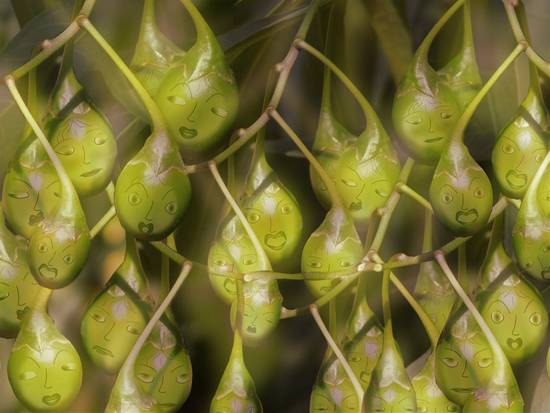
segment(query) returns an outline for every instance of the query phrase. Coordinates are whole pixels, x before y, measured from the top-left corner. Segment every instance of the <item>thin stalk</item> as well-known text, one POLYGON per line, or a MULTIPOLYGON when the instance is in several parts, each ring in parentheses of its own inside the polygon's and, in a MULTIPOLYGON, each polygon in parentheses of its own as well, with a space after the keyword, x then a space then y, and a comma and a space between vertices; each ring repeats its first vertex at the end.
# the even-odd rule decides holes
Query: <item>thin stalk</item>
POLYGON ((333 206, 343 207, 343 203, 334 183, 327 173, 315 157, 304 144, 298 136, 280 115, 276 110, 271 110, 270 115, 279 125, 285 132, 303 154, 321 178, 327 189, 333 206))
POLYGON ((90 236, 92 239, 99 234, 102 230, 116 215, 116 210, 114 206, 111 206, 107 212, 103 216, 94 226, 89 232, 90 236))
POLYGON ((328 344, 340 362, 352 384, 356 392, 358 399, 362 405, 364 391, 360 383, 343 354, 328 330, 323 321, 319 313, 318 307, 313 304, 310 308, 311 313, 321 332, 325 338, 328 344))
POLYGON ((182 265, 186 262, 192 263, 193 267, 201 270, 202 271, 208 271, 208 266, 204 264, 190 260, 185 257, 172 249, 162 242, 160 241, 153 241, 149 243, 163 254, 164 254, 177 264, 182 265))
POLYGON ((430 202, 425 198, 417 192, 407 185, 403 183, 398 183, 395 188, 400 192, 406 195, 410 198, 415 201, 428 211, 433 214, 433 208, 430 202))
POLYGON ((110 181, 105 190, 109 200, 112 205, 114 205, 114 195, 115 187, 113 181, 110 181))
POLYGON ((466 242, 458 247, 458 279, 461 285, 466 292, 470 295, 471 293, 471 284, 468 276, 467 265, 467 261, 466 242))
POLYGON ((115 51, 88 19, 87 17, 82 16, 78 20, 79 24, 83 27, 107 54, 129 82, 136 92, 144 105, 151 119, 152 124, 156 128, 165 129, 165 123, 162 114, 154 101, 138 79, 115 51))

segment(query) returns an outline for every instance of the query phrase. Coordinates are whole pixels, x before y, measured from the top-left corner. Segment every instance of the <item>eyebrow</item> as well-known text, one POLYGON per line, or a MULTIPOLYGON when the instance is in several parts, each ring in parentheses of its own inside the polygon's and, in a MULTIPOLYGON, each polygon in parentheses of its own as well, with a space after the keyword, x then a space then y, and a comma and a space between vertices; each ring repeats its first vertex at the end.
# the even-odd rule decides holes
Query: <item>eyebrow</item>
POLYGON ((170 188, 163 196, 161 199, 163 199, 170 193, 174 191, 174 188, 170 188))
POLYGON ((74 240, 73 242, 69 243, 70 244, 66 246, 62 251, 65 251, 70 248, 75 244, 74 240))
POLYGON ((512 313, 511 312, 506 303, 503 301, 499 299, 499 300, 496 301, 495 304, 500 302, 503 306, 504 305, 508 312, 508 313, 512 313))
POLYGON ((48 188, 53 185, 59 182, 59 180, 57 179, 53 181, 49 184, 48 184, 46 188, 48 188))
POLYGON ((56 361, 58 356, 62 353, 68 351, 64 349, 63 349, 59 351, 56 355, 54 359, 54 364, 56 361))
POLYGON ((207 102, 211 99, 217 96, 223 96, 222 94, 218 92, 219 93, 215 93, 211 95, 211 96, 206 99, 206 103, 207 102))
POLYGON ((139 177, 136 181, 132 182, 128 188, 127 188, 125 192, 129 191, 132 187, 137 185, 142 187, 143 190, 146 194, 147 192, 147 191, 145 187, 141 182, 137 182, 138 179, 139 181, 139 177))
POLYGON ((530 307, 528 306, 536 300, 532 299, 531 299, 526 305, 524 309, 524 313, 527 312, 527 308, 530 307))
POLYGON ((359 175, 357 171, 352 168, 348 166, 345 168, 348 169, 353 172, 358 179, 361 180, 361 176, 359 175))
POLYGON ((26 358, 30 360, 35 363, 39 370, 41 367, 38 363, 38 362, 32 358, 27 356, 26 358))
POLYGON ((20 178, 15 178, 15 180, 20 182, 24 184, 30 188, 32 188, 32 187, 29 182, 26 181, 20 178))

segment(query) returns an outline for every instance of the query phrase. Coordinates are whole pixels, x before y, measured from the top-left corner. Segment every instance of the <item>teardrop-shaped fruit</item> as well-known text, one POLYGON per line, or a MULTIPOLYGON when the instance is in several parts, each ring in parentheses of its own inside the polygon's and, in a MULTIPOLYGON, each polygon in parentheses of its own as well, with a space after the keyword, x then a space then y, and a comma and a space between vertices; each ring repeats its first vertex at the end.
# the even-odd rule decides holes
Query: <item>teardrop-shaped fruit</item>
POLYGON ((134 370, 138 385, 143 393, 151 395, 154 403, 161 412, 166 413, 176 412, 186 400, 191 390, 192 378, 192 369, 189 355, 176 328, 166 318, 158 323, 148 339, 143 346, 136 360, 134 370))
POLYGON ((382 411, 416 412, 416 396, 410 380, 406 372, 402 356, 397 344, 394 339, 390 320, 385 326, 384 331, 384 341, 380 358, 374 370, 370 385, 367 390, 364 399, 364 405, 365 411, 371 412, 382 411))
POLYGON ((241 339, 237 333, 234 338, 233 347, 227 365, 211 403, 209 413, 216 413, 239 412, 256 413, 260 413, 264 411, 257 395, 253 380, 249 373, 245 364, 241 339))
POLYGON ((53 118, 49 121, 49 140, 68 174, 75 189, 79 195, 93 195, 105 189, 111 179, 117 153, 117 146, 113 130, 105 116, 94 106, 86 95, 83 88, 76 78, 71 68, 64 74, 63 78, 59 80, 51 102, 53 118))
POLYGON ((154 129, 151 136, 147 139, 142 149, 125 165, 116 182, 115 189, 115 204, 118 217, 127 231, 138 239, 151 240, 161 239, 172 233, 180 222, 187 207, 191 196, 191 186, 187 175, 184 170, 184 165, 177 147, 166 131, 154 129))
POLYGON ((140 261, 135 240, 126 236, 126 252, 124 260, 103 289, 90 304, 86 310, 81 325, 81 335, 84 348, 95 365, 111 373, 117 372, 120 368, 147 322, 147 310, 145 302, 148 293, 148 289, 144 271, 140 261))
POLYGON ((183 56, 184 52, 163 34, 158 28, 155 13, 156 0, 144 0, 143 10, 139 33, 130 67, 150 95, 154 97, 166 73, 170 68, 176 59, 183 56))
POLYGON ((241 202, 243 212, 259 240, 271 263, 275 268, 283 266, 295 256, 299 244, 302 238, 303 221, 300 207, 291 192, 285 187, 269 164, 266 159, 262 137, 257 139, 255 152, 248 175, 245 194, 241 202))
MULTIPOLYGON (((301 267, 303 273, 350 272, 356 272, 352 269, 360 263, 363 257, 363 248, 354 224, 350 216, 344 208, 336 206, 330 209, 322 223, 311 235, 306 242, 302 254, 302 262, 301 267)), ((326 280, 310 280, 306 278, 306 284, 312 293, 317 297, 324 295, 340 282, 337 278, 326 280)))
POLYGON ((28 309, 24 316, 20 330, 10 355, 7 367, 10 384, 18 400, 32 411, 50 411, 55 412, 66 411, 80 391, 82 379, 82 365, 78 354, 74 347, 57 329, 47 312, 47 304, 50 293, 48 289, 42 288, 33 303, 33 307, 28 309))
POLYGON ((493 204, 493 193, 491 183, 486 173, 473 158, 462 141, 457 139, 451 142, 442 154, 435 171, 429 190, 430 198, 436 217, 450 230, 457 235, 471 235, 478 232, 487 224, 493 204))
POLYGON ((38 225, 43 219, 57 209, 61 195, 61 184, 58 176, 53 166, 40 142, 33 133, 23 138, 14 157, 10 163, 3 182, 2 202, 6 219, 12 229, 18 234, 28 239, 32 236, 38 225))
POLYGON ((421 370, 412 378, 412 385, 416 395, 417 411, 423 413, 454 412, 460 412, 462 407, 449 400, 441 390, 438 385, 435 378, 434 368, 436 359, 435 352, 431 352, 427 359, 425 364, 421 370))
POLYGON ((239 96, 237 85, 232 72, 225 60, 224 54, 214 34, 191 0, 181 0, 184 6, 191 16, 197 33, 195 44, 177 62, 166 74, 154 99, 169 125, 170 132, 184 151, 197 153, 205 151, 215 146, 226 136, 234 121, 238 110, 239 96))
POLYGON ((27 244, 22 240, 15 237, 6 227, 2 210, 0 208, 0 337, 10 338, 17 336, 25 308, 33 304, 34 298, 39 288, 38 284, 31 274, 27 261, 27 244))
POLYGON ((550 171, 547 167, 550 160, 547 155, 532 179, 521 203, 513 229, 512 238, 515 253, 519 266, 527 273, 534 278, 544 280, 550 279, 550 217, 547 212, 550 208, 550 201, 548 195, 548 186, 550 182, 550 171))

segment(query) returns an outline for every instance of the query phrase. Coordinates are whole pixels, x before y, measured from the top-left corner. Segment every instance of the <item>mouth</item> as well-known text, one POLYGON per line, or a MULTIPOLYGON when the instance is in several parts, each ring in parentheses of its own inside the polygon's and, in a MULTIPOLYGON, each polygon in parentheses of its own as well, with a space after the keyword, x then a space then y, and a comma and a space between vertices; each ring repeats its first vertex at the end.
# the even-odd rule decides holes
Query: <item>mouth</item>
POLYGON ((61 398, 60 394, 56 393, 55 394, 49 395, 44 396, 42 399, 43 403, 49 406, 53 406, 57 404, 61 398))
POLYGON ((358 202, 354 202, 350 203, 349 208, 349 210, 353 211, 357 211, 361 209, 362 207, 362 201, 356 201, 358 202))
POLYGON ((474 223, 478 218, 478 213, 476 209, 471 209, 464 211, 460 211, 456 213, 456 221, 462 224, 467 224, 474 223))
POLYGON ((247 332, 254 334, 256 333, 256 327, 252 326, 248 326, 247 328, 247 332))
POLYGON ((471 388, 467 387, 468 388, 451 388, 451 390, 457 393, 472 393, 476 390, 475 388, 471 388))
POLYGON ((93 348, 93 350, 102 355, 108 356, 114 358, 114 354, 108 349, 100 346, 95 345, 93 348))
POLYGON ((44 216, 42 211, 40 211, 30 216, 28 220, 29 225, 35 225, 40 222, 44 219, 44 216))
POLYGON ((285 245, 287 241, 286 234, 282 231, 280 231, 274 234, 267 234, 265 237, 265 244, 270 248, 275 250, 279 250, 283 248, 285 245))
POLYGON ((101 171, 101 168, 97 168, 83 173, 79 176, 83 177, 91 177, 97 174, 101 171))
POLYGON ((181 135, 184 139, 191 139, 197 136, 198 133, 196 129, 184 127, 180 127, 179 131, 181 135))
POLYGON ((367 383, 370 379, 370 374, 364 371, 362 371, 360 375, 360 380, 365 383, 367 383))
POLYGON ((511 338, 511 337, 507 339, 507 344, 512 350, 516 350, 521 348, 523 344, 523 342, 522 338, 518 337, 519 338, 511 338))
POLYGON ((519 174, 517 173, 513 170, 509 170, 505 178, 508 183, 512 188, 516 189, 520 189, 524 187, 527 183, 527 175, 525 174, 519 174))
POLYGON ((20 309, 16 311, 16 315, 18 319, 18 320, 22 320, 26 311, 27 306, 22 309, 20 309))
POLYGON ((167 402, 163 403, 158 403, 157 406, 158 406, 162 409, 172 409, 177 405, 174 403, 167 402))
POLYGON ((39 267, 39 272, 41 276, 47 279, 55 279, 57 276, 58 272, 56 268, 46 264, 41 264, 39 267))
POLYGON ((426 143, 433 143, 438 142, 444 139, 445 138, 441 136, 439 137, 432 138, 426 139, 423 141, 426 143))
POLYGON ((541 274, 544 279, 550 279, 550 268, 546 268, 541 271, 541 274))
POLYGON ((145 234, 151 234, 154 228, 154 225, 151 223, 140 222, 139 225, 139 231, 140 231, 145 234))

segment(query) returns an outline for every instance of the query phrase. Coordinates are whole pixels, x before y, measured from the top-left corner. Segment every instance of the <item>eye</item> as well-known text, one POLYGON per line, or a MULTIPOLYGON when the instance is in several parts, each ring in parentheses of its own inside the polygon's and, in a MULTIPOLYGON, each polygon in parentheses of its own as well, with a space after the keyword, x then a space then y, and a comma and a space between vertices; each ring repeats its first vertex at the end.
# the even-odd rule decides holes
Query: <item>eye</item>
POLYGON ((107 140, 103 137, 95 137, 94 139, 94 143, 97 145, 103 145, 106 141, 107 140))
POLYGON ((423 406, 417 406, 417 412, 422 413, 428 412, 427 411, 427 407, 423 406))
POLYGON ((491 314, 491 319, 494 323, 498 324, 502 322, 504 318, 503 314, 499 311, 493 311, 491 314))
POLYGON ((130 334, 139 335, 140 333, 140 331, 134 326, 130 324, 128 324, 126 329, 130 334))
POLYGON ((530 323, 536 326, 540 325, 542 321, 542 317, 541 317, 540 313, 534 312, 536 313, 531 314, 529 318, 530 323))
POLYGON ((412 125, 417 125, 421 123, 422 122, 422 118, 418 117, 414 117, 406 120, 406 122, 412 125))
POLYGON ((448 405, 447 407, 447 411, 450 412, 458 412, 459 410, 458 411, 458 406, 456 405, 448 405))
POLYGON ((388 192, 387 188, 381 187, 377 188, 376 187, 375 192, 376 194, 382 197, 388 197, 389 195, 389 190, 388 192))
POLYGON ((285 215, 289 214, 292 210, 292 209, 289 205, 286 205, 282 206, 281 210, 282 214, 286 214, 285 215))
POLYGON ((485 368, 491 365, 492 363, 492 357, 483 357, 477 361, 478 366, 481 368, 485 368))
POLYGON ((141 199, 139 195, 137 193, 133 192, 128 196, 128 202, 132 205, 134 206, 139 204, 140 202, 141 204, 141 199))
POLYGON ((485 192, 482 188, 478 187, 479 188, 476 188, 474 192, 474 196, 477 198, 482 198, 484 196, 485 192))
POLYGON ((450 119, 453 115, 452 113, 445 111, 444 111, 440 113, 440 117, 445 120, 450 119))
POLYGON ((228 113, 225 109, 218 107, 212 107, 210 110, 213 114, 222 118, 226 118, 228 114, 228 113))
POLYGON ((173 201, 168 203, 167 203, 165 207, 165 210, 168 214, 173 215, 175 214, 177 210, 177 206, 175 202, 173 201))
POLYGON ((67 371, 74 371, 78 368, 77 367, 75 363, 67 363, 61 366, 61 368, 62 370, 67 371))
POLYGON ((260 220, 260 216, 258 213, 252 212, 250 213, 249 213, 247 218, 250 223, 256 223, 260 220))
POLYGON ((317 261, 312 261, 310 264, 311 267, 316 269, 321 268, 322 265, 321 262, 317 261))
POLYGON ((38 251, 41 253, 46 253, 48 251, 48 247, 46 243, 44 242, 40 242, 38 246, 38 251))
POLYGON ((186 100, 178 96, 174 95, 170 96, 168 96, 167 99, 170 102, 176 105, 180 105, 183 106, 186 104, 186 100))
POLYGON ((451 357, 443 357, 442 360, 443 363, 447 366, 451 368, 454 368, 458 366, 458 362, 455 358, 451 357))
POLYGON ((252 265, 256 263, 257 262, 256 257, 255 255, 249 255, 244 257, 243 258, 242 263, 245 265, 252 265))
POLYGON ((361 357, 357 355, 354 355, 350 357, 350 361, 356 363, 361 361, 362 359, 361 357))
POLYGON ((35 372, 31 371, 27 371, 20 374, 19 379, 22 380, 29 380, 33 379, 37 377, 37 375, 35 372))
POLYGON ((535 161, 538 163, 541 163, 544 157, 545 156, 541 153, 537 153, 535 157, 535 161))
POLYGON ((153 381, 154 377, 155 376, 148 374, 144 373, 140 373, 136 375, 139 380, 145 383, 150 383, 153 381))
POLYGON ((176 377, 176 382, 180 384, 182 384, 186 383, 189 379, 187 374, 181 374, 176 377))
POLYGON ((55 152, 61 155, 68 156, 73 154, 75 150, 73 146, 66 146, 68 147, 57 148, 55 152))
POLYGON ((340 261, 339 259, 339 264, 340 266, 346 268, 344 267, 348 267, 352 265, 352 261, 351 263, 350 261, 345 259, 341 259, 340 261))
POLYGON ((344 185, 351 187, 357 187, 357 183, 354 181, 349 180, 342 178, 341 181, 344 185))
POLYGON ((101 323, 105 322, 105 317, 102 315, 98 313, 91 313, 91 317, 96 321, 101 323))
POLYGON ((1 293, 0 291, 0 300, 3 300, 9 297, 10 293, 6 291, 2 291, 1 293))
POLYGON ((70 254, 64 256, 63 261, 67 264, 71 264, 73 261, 73 256, 70 254))
POLYGON ((452 202, 454 198, 453 197, 450 193, 446 192, 445 191, 442 195, 441 200, 442 198, 443 203, 448 204, 452 202))
POLYGON ((225 266, 229 264, 227 262, 223 260, 218 259, 214 261, 214 264, 218 266, 225 266))
POLYGON ((508 143, 504 143, 502 146, 502 151, 507 154, 511 154, 515 152, 514 146, 512 144, 508 143))
POLYGON ((22 192, 18 193, 8 193, 8 196, 15 199, 28 199, 30 196, 31 195, 27 192, 22 192))

